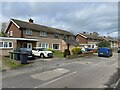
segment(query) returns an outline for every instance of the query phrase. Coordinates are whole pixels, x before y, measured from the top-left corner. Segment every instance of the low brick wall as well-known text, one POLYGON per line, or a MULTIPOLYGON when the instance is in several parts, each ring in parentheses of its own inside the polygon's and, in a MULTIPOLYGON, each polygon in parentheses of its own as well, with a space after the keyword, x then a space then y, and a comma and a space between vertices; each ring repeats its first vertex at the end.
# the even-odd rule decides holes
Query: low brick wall
POLYGON ((8 48, 6 49, 0 49, 1 50, 0 55, 5 56, 9 56, 9 52, 13 51, 13 48, 8 48))

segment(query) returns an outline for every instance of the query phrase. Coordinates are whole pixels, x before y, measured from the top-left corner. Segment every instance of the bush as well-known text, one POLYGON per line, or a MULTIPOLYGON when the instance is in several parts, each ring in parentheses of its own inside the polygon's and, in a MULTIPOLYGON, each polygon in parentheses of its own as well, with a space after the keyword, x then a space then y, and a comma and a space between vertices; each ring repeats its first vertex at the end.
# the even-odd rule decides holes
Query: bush
POLYGON ((71 50, 74 56, 76 54, 81 54, 82 53, 81 48, 75 47, 71 50))
POLYGON ((64 57, 67 57, 65 56, 70 55, 70 50, 66 49, 64 51, 64 57))
POLYGON ((93 53, 94 51, 94 53, 98 53, 98 49, 94 49, 93 53))
POLYGON ((107 41, 102 41, 98 43, 98 47, 106 47, 110 48, 111 47, 109 42, 107 41))
POLYGON ((56 51, 51 48, 49 48, 46 50, 51 51, 54 53, 56 51))

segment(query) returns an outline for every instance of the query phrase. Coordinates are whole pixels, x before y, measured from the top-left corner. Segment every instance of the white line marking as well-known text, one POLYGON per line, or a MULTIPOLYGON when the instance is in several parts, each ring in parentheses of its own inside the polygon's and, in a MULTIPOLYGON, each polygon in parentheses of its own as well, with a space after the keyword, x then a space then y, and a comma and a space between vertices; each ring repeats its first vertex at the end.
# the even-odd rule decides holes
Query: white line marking
POLYGON ((61 79, 67 77, 76 73, 76 72, 77 71, 73 72, 64 76, 53 80, 41 85, 37 87, 33 87, 36 88, 40 88, 41 87, 49 84, 61 79))

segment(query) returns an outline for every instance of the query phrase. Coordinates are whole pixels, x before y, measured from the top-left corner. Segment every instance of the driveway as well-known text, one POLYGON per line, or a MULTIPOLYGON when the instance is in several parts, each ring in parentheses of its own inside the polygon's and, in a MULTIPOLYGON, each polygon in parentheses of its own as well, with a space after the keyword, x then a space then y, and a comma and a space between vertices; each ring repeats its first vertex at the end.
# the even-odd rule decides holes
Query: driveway
POLYGON ((20 69, 16 70, 13 70, 6 72, 3 73, 3 88, 102 88, 106 86, 104 84, 107 82, 114 72, 116 72, 118 65, 118 54, 115 53, 112 57, 109 58, 99 57, 97 55, 89 56, 84 58, 70 59, 59 59, 44 61, 45 60, 39 61, 39 60, 34 63, 34 65, 27 68, 20 69), (13 73, 15 74, 12 74, 13 73))

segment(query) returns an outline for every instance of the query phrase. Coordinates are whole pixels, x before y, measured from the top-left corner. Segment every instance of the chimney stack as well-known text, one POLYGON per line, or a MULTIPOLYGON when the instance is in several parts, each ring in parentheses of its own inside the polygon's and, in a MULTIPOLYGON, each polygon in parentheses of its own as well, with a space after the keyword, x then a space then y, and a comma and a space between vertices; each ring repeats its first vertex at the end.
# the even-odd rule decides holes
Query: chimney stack
POLYGON ((31 23, 33 23, 33 19, 30 18, 29 21, 31 23))

